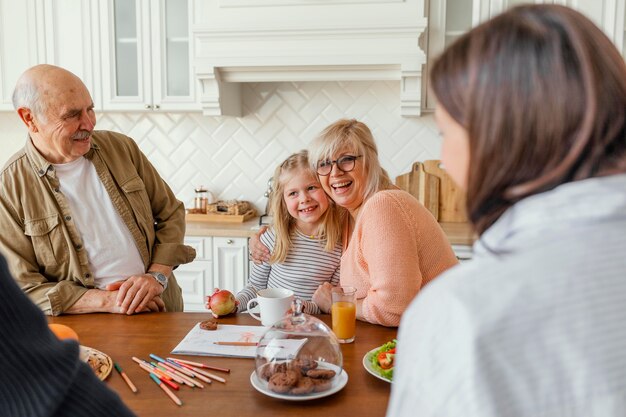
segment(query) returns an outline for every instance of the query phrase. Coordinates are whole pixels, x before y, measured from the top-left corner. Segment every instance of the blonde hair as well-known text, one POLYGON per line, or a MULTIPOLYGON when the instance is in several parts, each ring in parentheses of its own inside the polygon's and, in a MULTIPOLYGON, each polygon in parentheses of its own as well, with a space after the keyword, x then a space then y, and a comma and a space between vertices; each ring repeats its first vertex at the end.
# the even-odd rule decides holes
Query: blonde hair
MULTIPOLYGON (((270 263, 279 263, 284 262, 291 247, 291 237, 295 230, 296 221, 289 213, 283 196, 286 182, 290 178, 289 174, 293 175, 302 170, 310 174, 312 178, 318 179, 315 172, 311 170, 307 151, 303 150, 290 156, 275 169, 272 182, 273 186, 270 198, 270 206, 273 217, 273 227, 276 237, 275 246, 270 258, 270 263)), ((328 208, 321 218, 320 237, 327 238, 324 250, 329 252, 334 250, 335 246, 341 240, 341 222, 343 209, 339 208, 329 197, 329 203, 328 208)))
POLYGON ((340 119, 327 127, 312 143, 310 147, 310 155, 311 167, 314 171, 319 161, 332 159, 341 152, 349 151, 361 156, 366 175, 366 183, 364 189, 363 202, 379 191, 391 188, 392 183, 387 172, 380 165, 376 143, 370 129, 363 123, 354 119, 340 119))

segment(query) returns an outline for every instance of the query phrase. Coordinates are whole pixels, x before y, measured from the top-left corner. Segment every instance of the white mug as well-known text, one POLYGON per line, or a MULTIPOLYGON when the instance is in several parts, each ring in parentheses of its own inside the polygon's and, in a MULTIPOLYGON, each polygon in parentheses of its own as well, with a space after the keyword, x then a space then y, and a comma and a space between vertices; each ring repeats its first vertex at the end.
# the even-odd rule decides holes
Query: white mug
POLYGON ((260 321, 265 326, 271 326, 278 321, 282 319, 289 310, 294 297, 293 291, 280 288, 267 288, 267 289, 258 290, 257 297, 247 302, 247 311, 252 317, 260 321), (250 306, 255 303, 259 305, 260 317, 250 311, 251 307, 250 306))

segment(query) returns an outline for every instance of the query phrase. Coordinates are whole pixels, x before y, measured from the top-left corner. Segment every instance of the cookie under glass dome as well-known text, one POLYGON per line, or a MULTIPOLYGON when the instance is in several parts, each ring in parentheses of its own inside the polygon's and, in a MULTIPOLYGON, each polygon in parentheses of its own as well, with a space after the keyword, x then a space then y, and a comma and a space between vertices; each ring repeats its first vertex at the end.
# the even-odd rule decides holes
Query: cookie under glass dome
POLYGON ((301 300, 297 299, 292 303, 292 313, 273 325, 262 337, 257 347, 255 360, 256 370, 251 380, 256 389, 268 395, 280 398, 294 399, 329 395, 341 389, 347 382, 347 375, 343 369, 343 358, 339 342, 332 330, 320 320, 302 312, 303 305, 301 300))

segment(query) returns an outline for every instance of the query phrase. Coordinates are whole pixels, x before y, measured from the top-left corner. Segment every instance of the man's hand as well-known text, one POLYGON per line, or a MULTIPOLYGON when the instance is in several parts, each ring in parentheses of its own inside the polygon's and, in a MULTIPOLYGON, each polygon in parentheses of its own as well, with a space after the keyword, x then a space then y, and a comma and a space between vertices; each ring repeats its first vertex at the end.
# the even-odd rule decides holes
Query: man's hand
POLYGON ((270 256, 270 252, 268 248, 260 241, 260 236, 267 230, 267 226, 262 226, 257 233, 250 237, 249 242, 249 259, 255 263, 256 265, 260 265, 264 262, 269 262, 270 256))
MULTIPOLYGON (((133 314, 133 312, 122 311, 122 307, 117 305, 116 301, 119 293, 119 288, 123 285, 124 281, 117 281, 107 286, 106 290, 94 289, 90 289, 69 308, 63 313, 68 314, 81 314, 99 312, 103 312, 121 314, 133 314)), ((155 296, 148 302, 144 308, 137 312, 156 312, 165 311, 165 305, 160 296, 155 296)))
POLYGON ((120 313, 129 315, 145 311, 165 311, 165 306, 160 296, 163 292, 163 288, 151 274, 143 274, 141 275, 134 275, 123 281, 118 281, 108 285, 106 289, 110 291, 118 291, 116 299, 116 304, 120 309, 120 313))

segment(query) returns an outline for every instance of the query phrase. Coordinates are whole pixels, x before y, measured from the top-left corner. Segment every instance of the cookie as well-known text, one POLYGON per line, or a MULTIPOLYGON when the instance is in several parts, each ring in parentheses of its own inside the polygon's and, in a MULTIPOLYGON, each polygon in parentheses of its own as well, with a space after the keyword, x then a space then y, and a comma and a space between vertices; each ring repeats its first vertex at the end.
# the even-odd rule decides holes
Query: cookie
POLYGON ((290 391, 292 387, 296 385, 299 379, 299 375, 295 371, 291 370, 287 370, 286 372, 279 372, 272 375, 269 380, 268 384, 268 388, 273 391, 279 393, 286 393, 290 391))
POLYGON ((311 378, 307 377, 301 377, 298 381, 296 385, 290 390, 290 394, 297 395, 302 395, 310 393, 314 391, 315 384, 311 378))
POLYGON ((299 358, 301 359, 296 359, 291 362, 290 365, 293 369, 297 369, 301 371, 302 375, 306 375, 307 371, 317 368, 318 365, 316 361, 312 359, 304 358, 299 358))
POLYGON ((280 363, 271 362, 263 366, 261 373, 261 378, 266 379, 264 380, 269 380, 271 376, 277 373, 283 373, 290 369, 291 369, 288 363, 284 362, 280 363))
POLYGON ((314 379, 323 379, 327 380, 333 378, 336 374, 337 373, 333 370, 327 369, 312 369, 308 371, 307 371, 306 375, 314 379))
POLYGON ((313 388, 313 392, 322 392, 327 390, 331 388, 333 382, 329 379, 311 379, 314 385, 313 388))
POLYGON ((200 328, 204 330, 216 330, 218 326, 218 323, 214 320, 205 320, 200 323, 200 328))

